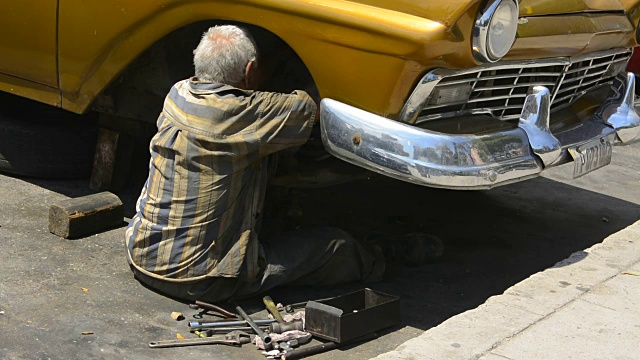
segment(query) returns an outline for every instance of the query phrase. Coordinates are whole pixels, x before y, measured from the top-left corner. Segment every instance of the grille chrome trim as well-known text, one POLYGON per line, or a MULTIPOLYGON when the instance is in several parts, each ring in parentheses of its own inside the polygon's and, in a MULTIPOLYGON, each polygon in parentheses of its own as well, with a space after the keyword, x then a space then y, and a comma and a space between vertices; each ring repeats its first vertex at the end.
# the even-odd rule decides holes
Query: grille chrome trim
POLYGON ((625 66, 631 56, 631 49, 614 49, 572 57, 506 62, 500 62, 460 71, 444 69, 437 69, 424 76, 408 100, 400 115, 399 120, 409 123, 419 123, 431 120, 475 114, 488 114, 498 119, 509 120, 518 118, 525 98, 533 86, 546 86, 551 92, 552 97, 551 106, 552 111, 571 104, 582 95, 603 85, 611 85, 616 74, 607 75, 613 65, 625 66), (468 83, 471 88, 470 100, 451 104, 430 104, 435 89, 441 86, 448 86, 468 83))

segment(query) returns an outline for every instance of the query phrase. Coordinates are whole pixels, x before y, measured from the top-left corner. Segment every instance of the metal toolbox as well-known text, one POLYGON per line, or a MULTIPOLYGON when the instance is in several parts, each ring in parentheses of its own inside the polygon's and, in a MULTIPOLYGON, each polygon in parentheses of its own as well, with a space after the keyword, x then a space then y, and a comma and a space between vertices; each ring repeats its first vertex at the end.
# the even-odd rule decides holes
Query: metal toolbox
POLYGON ((399 298, 366 288, 361 290, 326 300, 310 301, 306 304, 305 329, 312 335, 339 343, 343 343, 400 323, 400 315, 399 298))

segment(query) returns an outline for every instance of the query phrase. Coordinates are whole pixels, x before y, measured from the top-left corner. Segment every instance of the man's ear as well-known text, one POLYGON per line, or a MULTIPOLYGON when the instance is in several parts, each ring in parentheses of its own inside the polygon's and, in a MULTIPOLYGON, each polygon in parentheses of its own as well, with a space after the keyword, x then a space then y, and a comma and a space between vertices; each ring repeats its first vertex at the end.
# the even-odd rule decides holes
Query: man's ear
POLYGON ((254 60, 250 60, 247 64, 245 70, 245 85, 247 90, 255 90, 256 82, 257 79, 256 74, 257 70, 256 68, 256 64, 254 60))

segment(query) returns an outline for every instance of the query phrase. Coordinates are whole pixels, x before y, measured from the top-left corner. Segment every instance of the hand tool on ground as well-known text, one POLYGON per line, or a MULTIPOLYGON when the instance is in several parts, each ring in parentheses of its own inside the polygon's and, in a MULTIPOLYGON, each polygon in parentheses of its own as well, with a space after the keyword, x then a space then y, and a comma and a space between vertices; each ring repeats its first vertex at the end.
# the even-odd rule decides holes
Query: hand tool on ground
POLYGON ((269 331, 272 333, 276 333, 280 334, 283 333, 287 331, 298 330, 303 331, 304 329, 303 322, 300 320, 296 320, 288 323, 281 323, 277 322, 271 323, 269 325, 269 331))
POLYGON ((181 339, 167 340, 153 341, 149 343, 149 348, 159 348, 176 347, 219 344, 233 346, 239 346, 250 342, 250 336, 247 334, 242 332, 236 331, 223 336, 189 339, 181 339))
MULTIPOLYGON (((247 326, 248 322, 245 320, 240 320, 236 321, 222 321, 216 322, 194 321, 190 321, 187 325, 191 328, 196 328, 200 329, 207 328, 224 327, 247 326)), ((271 323, 275 323, 277 321, 274 319, 267 319, 263 320, 255 320, 254 322, 258 325, 263 326, 267 326, 271 323)))
MULTIPOLYGON (((228 333, 230 332, 237 331, 241 331, 250 333, 254 333, 253 328, 247 326, 245 327, 239 327, 219 328, 197 329, 191 329, 190 332, 204 334, 207 336, 212 336, 216 334, 228 333)), ((262 329, 266 330, 269 328, 264 328, 262 329)))
POLYGON ((251 343, 251 335, 243 331, 234 331, 227 333, 225 336, 226 339, 234 339, 238 341, 242 344, 246 344, 251 343))
POLYGON ((276 321, 280 324, 286 324, 280 313, 277 308, 276 304, 273 301, 270 296, 265 296, 263 299, 263 303, 264 303, 267 309, 273 316, 276 321))
POLYGON ((338 348, 340 348, 358 343, 364 342, 375 339, 378 335, 375 333, 371 333, 355 339, 351 341, 344 343, 339 344, 334 342, 330 342, 326 343, 303 348, 291 350, 285 350, 281 356, 281 360, 295 360, 329 351, 338 348))
POLYGON ((236 310, 241 317, 246 320, 246 321, 253 329, 257 335, 261 338, 264 343, 265 350, 270 350, 273 346, 271 337, 259 328, 252 318, 248 316, 246 312, 239 306, 236 306, 236 310))
MULTIPOLYGON (((287 341, 296 340, 298 344, 305 344, 311 340, 312 336, 311 334, 303 331, 295 330, 297 331, 292 331, 286 332, 282 334, 270 334, 271 339, 273 344, 273 349, 279 349, 279 344, 287 342, 287 341)), ((265 349, 263 341, 258 337, 256 337, 252 340, 258 349, 265 349)))
POLYGON ((237 314, 235 314, 213 304, 208 303, 201 301, 195 301, 195 304, 193 304, 189 305, 190 308, 196 310, 201 309, 214 311, 220 314, 222 317, 227 318, 238 318, 237 314))
POLYGON ((292 350, 299 345, 299 342, 295 339, 284 342, 278 343, 279 347, 280 350, 285 351, 290 351, 292 350))
POLYGON ((149 348, 157 348, 180 347, 188 346, 205 345, 212 345, 217 344, 233 346, 240 346, 240 342, 233 340, 228 340, 219 338, 215 338, 207 337, 209 338, 204 338, 186 339, 182 340, 178 339, 174 340, 167 340, 153 341, 149 343, 149 348))

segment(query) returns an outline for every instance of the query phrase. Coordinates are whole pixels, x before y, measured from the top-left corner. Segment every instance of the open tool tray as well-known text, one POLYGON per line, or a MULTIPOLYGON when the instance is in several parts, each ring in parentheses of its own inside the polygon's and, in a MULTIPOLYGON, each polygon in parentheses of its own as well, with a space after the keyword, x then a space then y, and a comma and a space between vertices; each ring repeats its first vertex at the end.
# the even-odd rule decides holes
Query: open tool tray
POLYGON ((312 335, 339 343, 345 342, 400 323, 399 298, 366 288, 358 291, 326 300, 310 301, 306 304, 305 329, 312 335))

